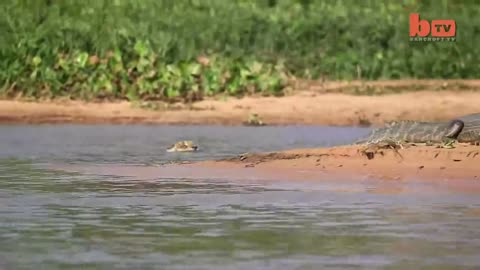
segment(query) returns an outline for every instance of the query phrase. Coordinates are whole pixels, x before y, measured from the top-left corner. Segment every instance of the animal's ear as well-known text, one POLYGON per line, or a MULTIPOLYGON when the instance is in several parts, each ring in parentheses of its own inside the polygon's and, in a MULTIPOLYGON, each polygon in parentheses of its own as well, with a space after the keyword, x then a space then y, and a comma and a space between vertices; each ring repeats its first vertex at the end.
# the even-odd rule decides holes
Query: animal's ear
POLYGON ((398 124, 399 122, 395 120, 391 121, 390 121, 385 124, 386 127, 392 127, 398 124))

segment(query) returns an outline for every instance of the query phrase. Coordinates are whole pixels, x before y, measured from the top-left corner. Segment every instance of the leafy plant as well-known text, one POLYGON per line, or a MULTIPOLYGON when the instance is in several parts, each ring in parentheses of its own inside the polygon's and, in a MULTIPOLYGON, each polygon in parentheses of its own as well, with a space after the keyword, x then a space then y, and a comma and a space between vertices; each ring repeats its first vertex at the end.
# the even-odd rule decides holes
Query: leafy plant
POLYGON ((2 31, 0 38, 0 93, 1 97, 46 98, 68 97, 74 99, 108 99, 190 101, 221 94, 238 96, 251 94, 282 95, 287 90, 289 77, 313 79, 319 78, 347 80, 354 79, 448 78, 477 78, 480 73, 480 50, 477 45, 480 40, 480 6, 474 1, 442 1, 441 6, 434 0, 416 1, 369 1, 365 3, 353 0, 341 1, 304 0, 254 1, 157 1, 153 0, 135 1, 39 1, 32 5, 24 1, 5 0, 0 3, 0 24, 2 31), (428 20, 447 18, 455 19, 458 26, 457 42, 410 42, 408 35, 408 13, 406 8, 428 20))

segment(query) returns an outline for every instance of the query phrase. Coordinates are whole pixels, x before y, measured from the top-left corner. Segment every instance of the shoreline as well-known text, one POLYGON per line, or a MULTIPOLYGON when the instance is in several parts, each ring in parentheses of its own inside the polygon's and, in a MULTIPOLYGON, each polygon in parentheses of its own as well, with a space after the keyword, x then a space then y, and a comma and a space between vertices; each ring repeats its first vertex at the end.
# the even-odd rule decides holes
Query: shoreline
POLYGON ((118 164, 92 165, 50 164, 49 169, 89 174, 127 177, 131 177, 137 181, 156 181, 160 179, 179 179, 192 181, 205 179, 244 183, 269 181, 282 182, 316 182, 337 184, 360 183, 367 185, 372 184, 386 185, 386 190, 394 187, 401 191, 417 189, 412 185, 424 184, 436 186, 448 191, 476 194, 480 194, 480 170, 477 166, 480 162, 480 147, 466 144, 458 144, 454 149, 437 148, 433 146, 412 146, 396 151, 389 149, 377 150, 371 159, 361 152, 361 146, 342 146, 327 148, 297 149, 275 152, 246 154, 234 157, 215 160, 191 161, 179 161, 167 164, 157 165, 126 165, 118 164))
MULTIPOLYGON (((257 113, 267 125, 318 125, 341 126, 380 126, 386 122, 396 120, 447 121, 459 116, 478 112, 480 105, 480 90, 480 81, 462 81, 454 83, 439 80, 415 81, 400 81, 377 82, 330 82, 299 86, 298 90, 284 97, 249 97, 239 98, 229 97, 225 99, 211 98, 188 105, 184 104, 175 104, 163 109, 145 109, 139 108, 128 102, 108 102, 88 103, 77 101, 30 102, 6 100, 0 100, 0 124, 152 124, 175 125, 242 125, 250 114, 257 113), (346 94, 342 92, 347 87, 411 87, 416 85, 428 86, 426 90, 370 96, 346 94), (458 90, 462 83, 469 84, 469 90, 458 90), (447 88, 439 91, 439 87, 447 88)), ((437 181, 462 179, 480 186, 480 171, 477 167, 480 161, 480 146, 457 144, 454 149, 445 149, 432 146, 411 146, 399 150, 379 149, 372 159, 362 153, 361 146, 348 145, 329 148, 298 149, 268 153, 255 153, 243 157, 224 160, 201 161, 188 164, 167 165, 151 168, 154 175, 166 174, 172 177, 216 177, 220 175, 230 175, 231 177, 277 179, 296 179, 315 180, 336 177, 375 178, 387 180, 428 179, 437 181)), ((116 168, 127 173, 132 168, 116 168)))
MULTIPOLYGON (((458 144, 454 149, 437 148, 433 146, 409 146, 404 149, 393 150, 389 149, 382 149, 374 151, 373 156, 362 153, 362 146, 349 145, 325 148, 297 149, 276 152, 247 154, 232 158, 219 160, 211 160, 192 162, 185 164, 173 165, 188 171, 195 172, 199 169, 206 171, 205 178, 217 170, 222 170, 236 176, 253 175, 258 178, 281 180, 297 179, 302 180, 354 179, 370 179, 394 181, 433 181, 437 182, 448 181, 465 181, 476 184, 480 193, 480 170, 477 166, 480 162, 480 147, 467 144, 458 144)), ((172 165, 164 165, 165 169, 172 165)))
POLYGON ((299 82, 294 92, 282 97, 267 97, 249 96, 241 98, 230 97, 222 98, 210 98, 191 104, 172 104, 158 103, 155 109, 139 108, 137 104, 124 101, 111 102, 53 101, 32 102, 13 100, 0 100, 0 124, 154 124, 177 125, 242 125, 248 118, 250 114, 258 114, 267 125, 318 125, 341 126, 379 126, 389 121, 413 119, 423 121, 445 121, 463 115, 477 112, 480 107, 480 90, 480 81, 437 81, 433 80, 417 81, 399 80, 401 81, 349 82, 333 82, 317 83, 299 82), (377 95, 352 95, 344 92, 351 88, 368 89, 402 89, 421 85, 423 90, 377 95))
POLYGON ((478 165, 480 161, 480 147, 467 144, 458 144, 452 149, 438 148, 434 146, 408 146, 404 149, 382 149, 371 151, 372 155, 363 154, 361 146, 350 145, 325 148, 299 149, 267 153, 257 153, 229 159, 209 161, 202 161, 184 165, 186 166, 208 168, 223 168, 248 170, 254 168, 259 171, 281 175, 282 173, 277 172, 278 168, 290 173, 303 172, 295 175, 300 178, 310 179, 318 179, 329 175, 346 176, 353 175, 357 177, 363 177, 384 180, 434 180, 438 181, 459 179, 477 181, 480 185, 480 169, 478 165))

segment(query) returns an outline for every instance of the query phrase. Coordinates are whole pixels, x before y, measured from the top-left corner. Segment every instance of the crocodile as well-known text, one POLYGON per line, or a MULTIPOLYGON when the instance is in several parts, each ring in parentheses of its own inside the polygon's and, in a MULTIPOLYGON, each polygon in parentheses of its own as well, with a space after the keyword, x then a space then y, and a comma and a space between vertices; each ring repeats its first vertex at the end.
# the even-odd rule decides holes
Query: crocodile
POLYGON ((462 143, 480 144, 480 113, 474 113, 456 118, 450 121, 440 122, 429 122, 406 120, 389 123, 384 127, 375 129, 365 137, 356 141, 355 144, 378 144, 384 142, 392 141, 401 144, 402 142, 409 143, 446 143, 454 141, 462 143))

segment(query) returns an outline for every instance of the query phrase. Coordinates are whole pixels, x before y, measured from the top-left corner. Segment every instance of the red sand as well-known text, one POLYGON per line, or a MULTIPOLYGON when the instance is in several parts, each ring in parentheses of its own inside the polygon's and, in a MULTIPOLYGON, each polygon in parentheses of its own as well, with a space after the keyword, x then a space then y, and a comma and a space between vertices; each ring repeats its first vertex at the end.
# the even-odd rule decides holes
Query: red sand
POLYGON ((250 154, 229 159, 179 163, 159 166, 130 166, 126 165, 76 166, 52 166, 57 169, 104 175, 130 176, 139 180, 166 179, 170 178, 179 179, 204 179, 230 181, 320 181, 339 183, 346 181, 355 181, 359 182, 373 180, 377 183, 383 183, 374 192, 393 194, 408 191, 406 186, 398 183, 415 182, 429 182, 452 191, 480 194, 480 147, 461 144, 452 149, 436 148, 432 146, 412 146, 396 151, 389 149, 376 151, 371 159, 364 155, 358 146, 348 146, 329 148, 307 149, 300 149, 278 152, 250 154))
POLYGON ((339 126, 365 124, 381 125, 387 121, 410 119, 429 121, 450 119, 462 115, 478 112, 480 105, 480 80, 463 80, 459 81, 437 80, 425 80, 419 81, 402 80, 398 81, 352 82, 301 82, 292 93, 284 97, 254 97, 218 99, 210 98, 190 105, 176 104, 168 109, 152 110, 140 109, 127 102, 114 102, 88 103, 76 101, 32 102, 25 102, 6 100, 0 102, 0 123, 32 123, 37 124, 41 123, 136 124, 207 124, 238 125, 243 123, 251 113, 256 113, 268 124, 275 125, 294 124, 339 126), (406 90, 406 93, 370 96, 366 95, 360 96, 341 94, 352 88, 369 89, 373 87, 389 89, 406 90), (408 92, 422 84, 425 91, 408 92))

